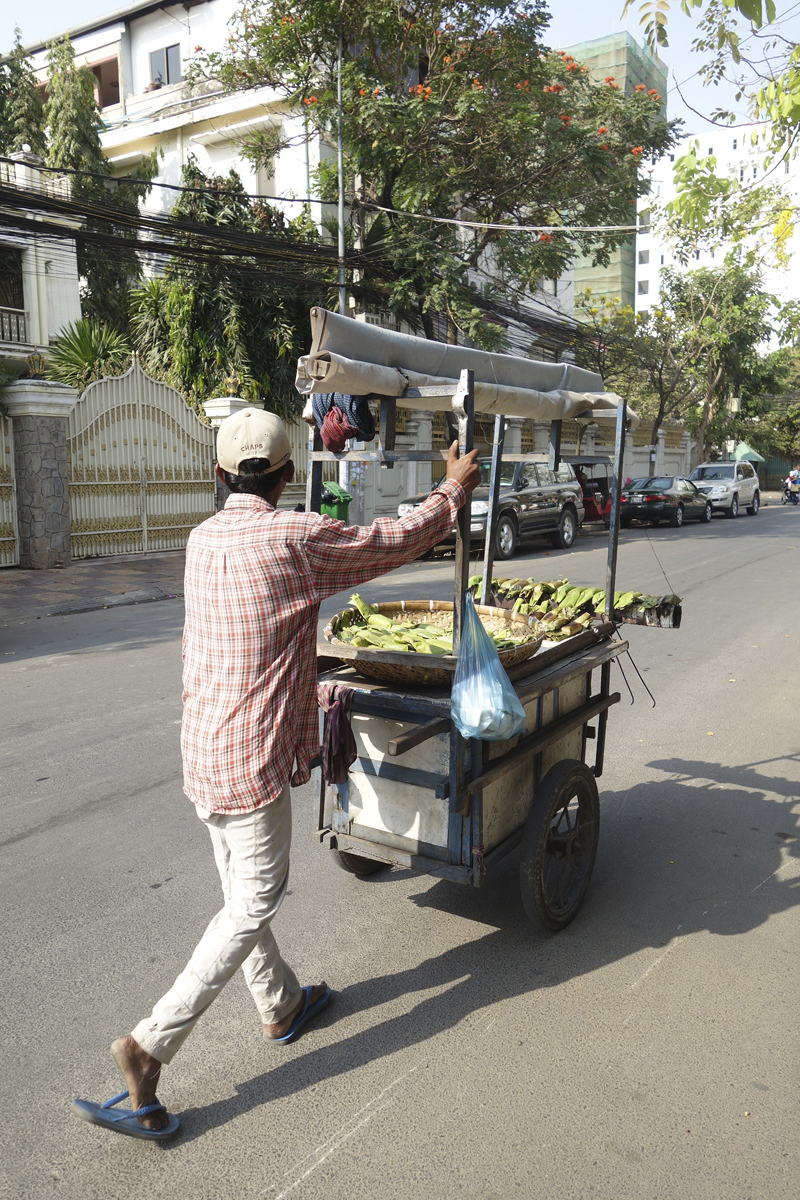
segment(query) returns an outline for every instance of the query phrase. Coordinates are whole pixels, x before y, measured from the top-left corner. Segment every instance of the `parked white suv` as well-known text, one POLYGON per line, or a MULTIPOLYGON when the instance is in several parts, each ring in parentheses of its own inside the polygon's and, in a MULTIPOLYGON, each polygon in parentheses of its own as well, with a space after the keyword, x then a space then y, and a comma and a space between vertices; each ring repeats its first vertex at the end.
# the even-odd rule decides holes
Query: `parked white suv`
POLYGON ((759 480, 751 463, 743 462, 727 462, 705 463, 698 466, 693 470, 689 478, 698 488, 708 496, 714 510, 723 510, 728 518, 736 518, 743 507, 749 515, 757 515, 760 505, 759 480))

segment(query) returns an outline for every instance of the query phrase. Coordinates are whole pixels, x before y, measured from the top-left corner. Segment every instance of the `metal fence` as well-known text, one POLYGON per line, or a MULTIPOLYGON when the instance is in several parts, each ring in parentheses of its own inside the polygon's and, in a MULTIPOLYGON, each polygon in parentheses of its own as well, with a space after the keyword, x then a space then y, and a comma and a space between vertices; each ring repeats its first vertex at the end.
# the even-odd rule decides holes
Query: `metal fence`
POLYGON ((763 490, 777 491, 781 489, 783 481, 793 467, 793 463, 785 457, 778 455, 769 455, 765 463, 759 463, 753 464, 757 472, 763 490))
POLYGON ((76 558, 183 548, 193 527, 214 513, 213 430, 199 420, 176 390, 147 376, 135 356, 128 373, 91 384, 79 399, 68 421, 69 485, 72 553, 76 558))

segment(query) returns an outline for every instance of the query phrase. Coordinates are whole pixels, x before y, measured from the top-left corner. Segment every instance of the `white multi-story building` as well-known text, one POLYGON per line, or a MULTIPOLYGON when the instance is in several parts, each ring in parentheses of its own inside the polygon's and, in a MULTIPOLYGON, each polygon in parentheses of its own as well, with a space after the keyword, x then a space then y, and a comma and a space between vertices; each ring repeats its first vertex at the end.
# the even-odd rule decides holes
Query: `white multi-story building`
MULTIPOLYGON (((229 23, 236 9, 235 0, 204 0, 185 7, 142 0, 103 17, 77 26, 47 41, 70 37, 78 66, 87 66, 97 79, 96 92, 105 126, 101 136, 104 153, 120 175, 157 149, 161 156, 156 184, 180 185, 181 169, 192 155, 206 173, 225 174, 234 167, 249 193, 284 197, 288 216, 298 214, 298 201, 310 195, 311 178, 322 151, 318 140, 304 141, 302 115, 290 109, 274 90, 266 87, 226 95, 219 84, 211 83, 191 95, 185 81, 188 63, 199 50, 221 49, 230 32, 229 23), (291 144, 277 156, 273 167, 257 170, 241 153, 242 140, 251 132, 274 128, 291 144)), ((43 43, 27 47, 43 91, 47 84, 47 46, 43 43)), ((166 212, 173 207, 178 193, 156 186, 147 200, 148 209, 166 212)))
MULTIPOLYGON (((637 312, 646 311, 659 301, 661 271, 666 268, 688 269, 675 259, 674 250, 659 225, 657 212, 677 196, 673 174, 675 162, 696 146, 699 157, 715 156, 717 174, 737 179, 742 186, 766 184, 782 185, 793 199, 795 207, 800 201, 800 162, 795 158, 776 159, 765 169, 769 135, 767 126, 755 124, 736 128, 714 128, 699 134, 688 134, 658 163, 650 167, 651 186, 649 194, 638 200, 638 229, 636 241, 636 288, 635 307, 637 312)), ((764 289, 784 301, 800 298, 800 285, 795 272, 783 268, 776 262, 767 262, 764 277, 764 289)), ((688 267, 721 265, 723 250, 700 249, 692 253, 688 267)))
MULTIPOLYGON (((26 149, 0 164, 0 186, 20 191, 23 204, 6 209, 0 204, 0 367, 5 359, 21 364, 33 352, 43 353, 65 328, 81 317, 76 245, 72 238, 37 231, 42 214, 38 200, 69 198, 71 181, 40 170, 41 160, 26 149)), ((78 229, 78 222, 69 217, 48 215, 47 220, 68 230, 78 229)))

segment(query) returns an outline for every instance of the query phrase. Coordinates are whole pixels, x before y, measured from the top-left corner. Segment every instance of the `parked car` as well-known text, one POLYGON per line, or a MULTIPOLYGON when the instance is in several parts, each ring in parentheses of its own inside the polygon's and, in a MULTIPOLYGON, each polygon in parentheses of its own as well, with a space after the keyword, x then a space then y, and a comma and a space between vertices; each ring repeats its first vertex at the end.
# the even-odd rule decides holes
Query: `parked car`
POLYGON ((610 523, 611 497, 613 474, 613 463, 610 458, 599 456, 571 456, 569 461, 581 486, 583 503, 585 510, 584 524, 603 523, 607 529, 610 523))
MULTIPOLYGON (((514 463, 502 462, 494 552, 497 559, 506 560, 513 556, 521 539, 533 535, 544 535, 558 548, 570 548, 585 514, 580 486, 570 465, 563 462, 556 473, 545 463, 514 463)), ((485 539, 489 501, 490 461, 479 462, 483 482, 472 494, 471 537, 477 541, 485 539)), ((427 498, 426 493, 408 498, 398 506, 398 517, 404 517, 427 498)), ((454 531, 445 539, 443 544, 455 543, 454 531)))
POLYGON ((760 505, 759 479, 750 462, 743 461, 738 463, 728 462, 706 463, 698 465, 688 478, 709 498, 714 511, 723 510, 728 518, 736 518, 741 508, 745 508, 749 515, 757 515, 760 505))
POLYGON ((630 481, 623 489, 620 499, 621 508, 620 517, 621 525, 628 527, 633 519, 646 521, 655 526, 662 520, 668 520, 673 527, 681 527, 686 519, 697 519, 706 524, 712 519, 712 501, 689 480, 681 477, 650 477, 630 481))

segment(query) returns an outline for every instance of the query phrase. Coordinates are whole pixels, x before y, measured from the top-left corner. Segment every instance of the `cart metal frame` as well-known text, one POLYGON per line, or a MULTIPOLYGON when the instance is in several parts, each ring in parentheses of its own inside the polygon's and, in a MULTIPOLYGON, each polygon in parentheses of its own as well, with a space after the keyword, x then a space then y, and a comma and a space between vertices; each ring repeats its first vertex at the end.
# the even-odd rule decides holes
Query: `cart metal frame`
MULTIPOLYGON (((621 697, 610 690, 611 662, 628 648, 626 642, 612 641, 612 613, 619 531, 619 501, 628 409, 623 399, 618 408, 606 583, 605 623, 556 646, 508 672, 524 706, 536 704, 535 729, 512 742, 502 755, 490 758, 490 743, 464 739, 450 720, 450 691, 393 687, 363 679, 344 663, 325 670, 325 661, 337 657, 329 647, 320 647, 321 678, 354 689, 353 713, 400 721, 414 728, 388 741, 388 755, 377 763, 362 755, 350 769, 423 789, 448 802, 447 848, 435 847, 370 827, 369 838, 352 835, 348 813, 349 784, 333 785, 329 796, 321 771, 317 839, 343 854, 368 862, 392 864, 479 887, 486 871, 523 841, 525 819, 488 852, 484 851, 484 790, 526 762, 532 766, 533 797, 542 782, 544 752, 580 729, 581 762, 585 763, 587 742, 596 741, 591 774, 598 779, 603 772, 608 711, 621 697), (449 735, 449 769, 443 774, 415 770, 395 760, 432 738, 449 735), (560 716, 559 691, 574 681, 585 680, 585 702, 560 716), (552 721, 543 721, 543 698, 550 697, 552 721), (599 671, 599 688, 592 690, 595 671, 599 671)), ((380 399, 380 422, 376 449, 335 453, 324 450, 317 429, 310 431, 307 510, 319 512, 323 463, 334 461, 372 462, 391 469, 395 463, 442 461, 447 451, 395 450, 395 414, 398 401, 448 398, 458 424, 460 453, 466 453, 473 448, 474 410, 474 373, 464 370, 456 386, 445 391, 438 387, 407 389, 402 396, 380 399)), ((481 592, 482 603, 490 603, 494 544, 501 461, 539 461, 540 454, 504 454, 505 416, 495 416, 481 592)), ((454 591, 454 654, 458 653, 469 573, 471 505, 469 496, 457 518, 454 591)), ((556 471, 561 463, 561 420, 551 422, 549 464, 556 471)))

